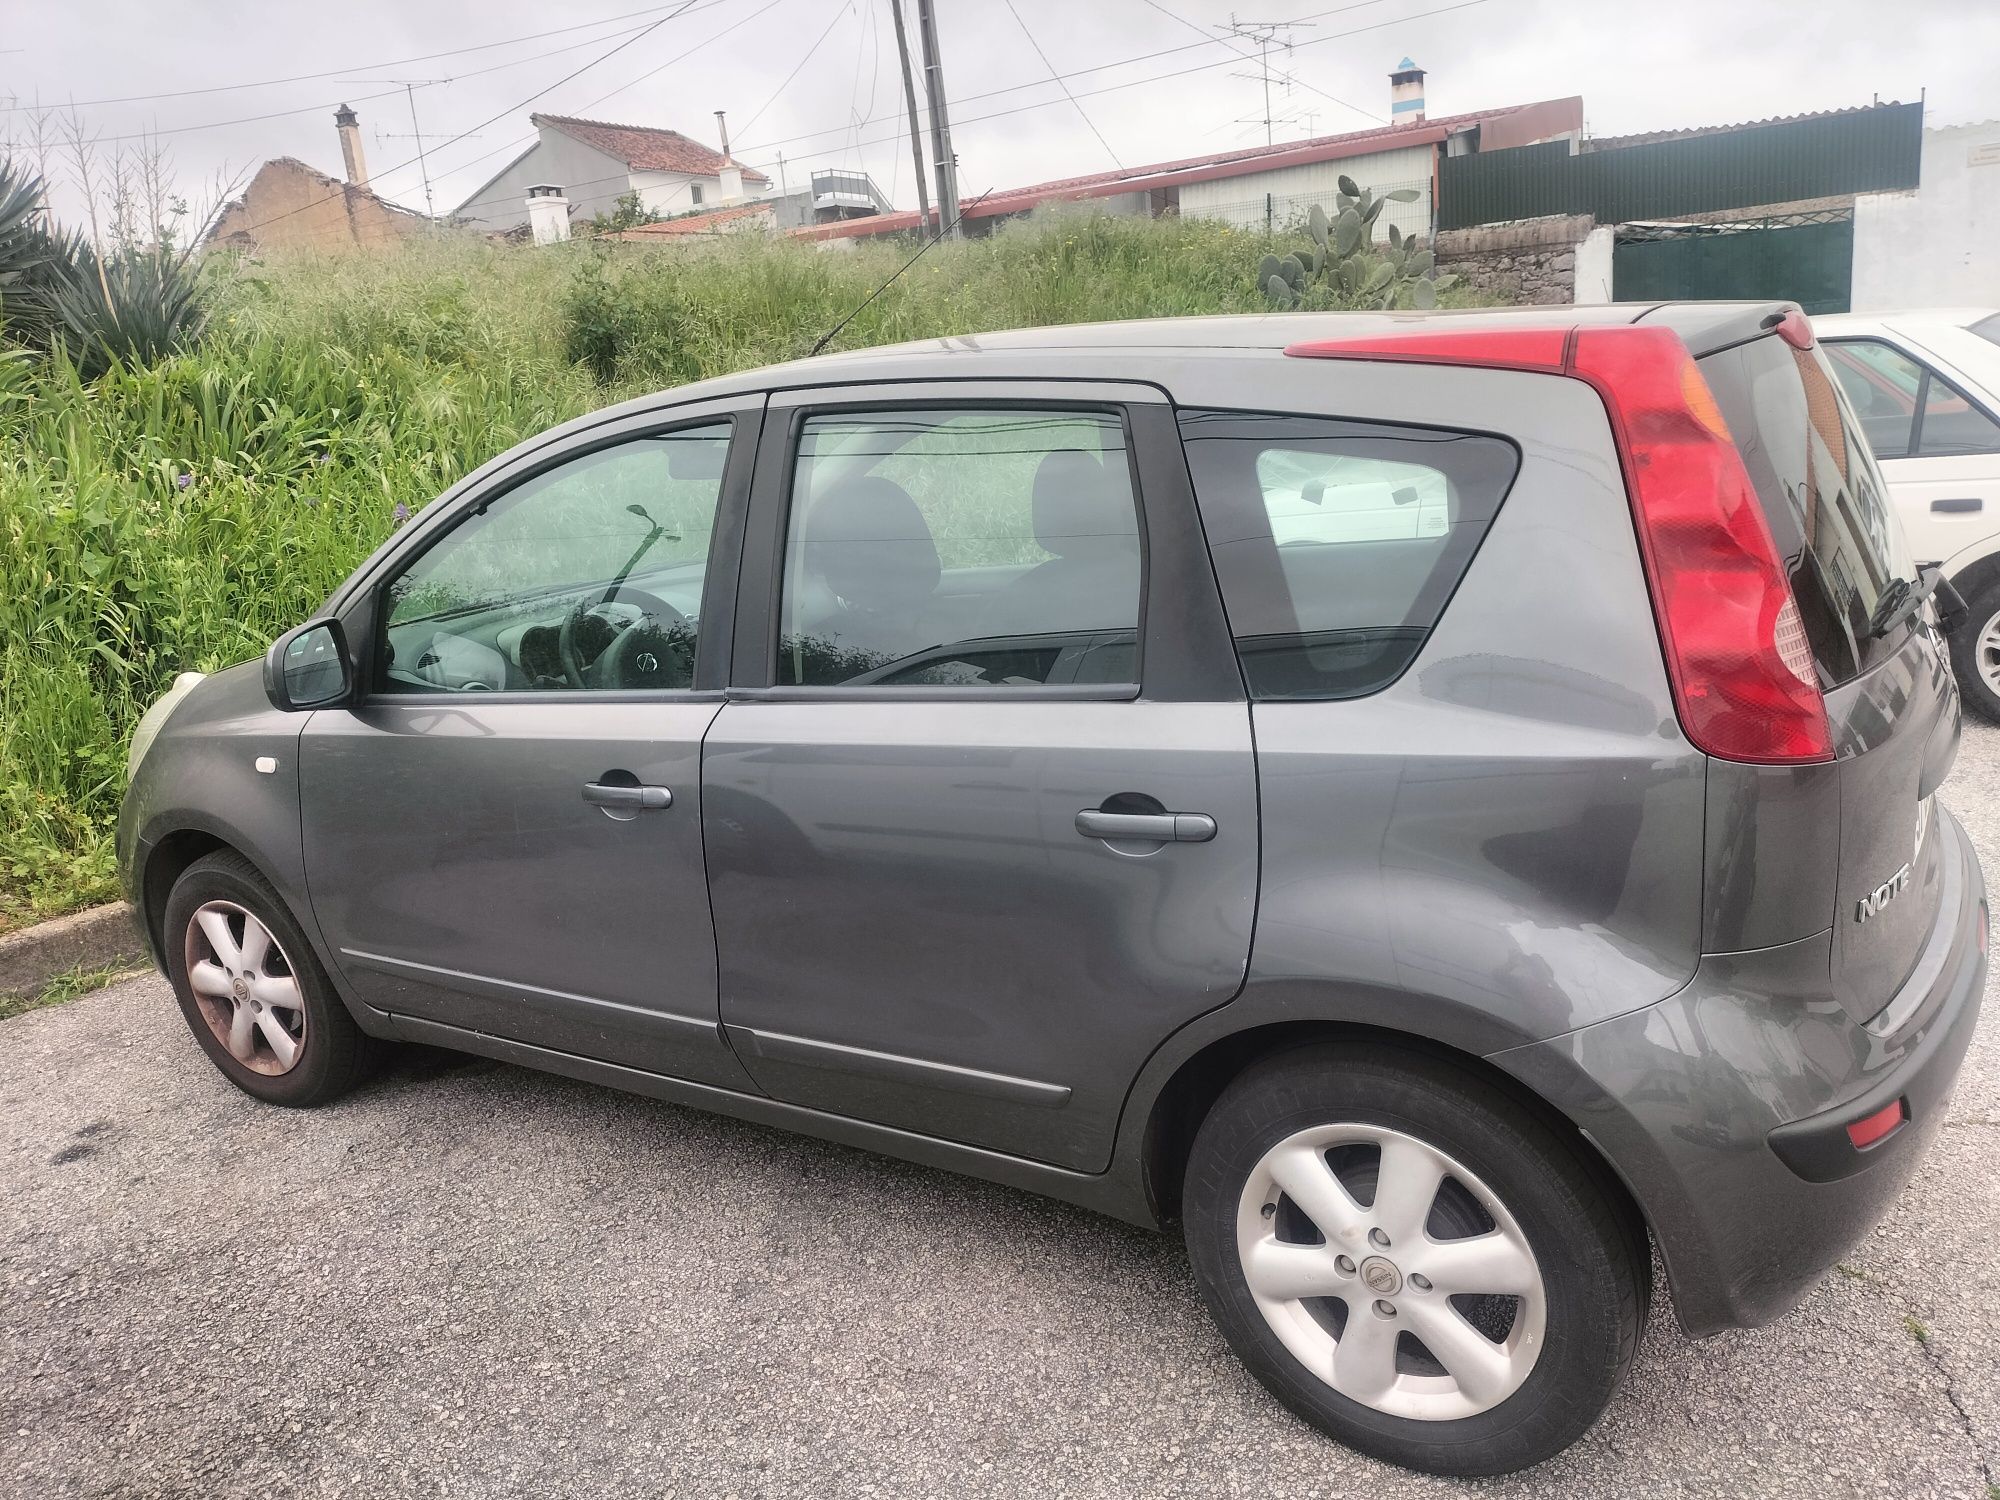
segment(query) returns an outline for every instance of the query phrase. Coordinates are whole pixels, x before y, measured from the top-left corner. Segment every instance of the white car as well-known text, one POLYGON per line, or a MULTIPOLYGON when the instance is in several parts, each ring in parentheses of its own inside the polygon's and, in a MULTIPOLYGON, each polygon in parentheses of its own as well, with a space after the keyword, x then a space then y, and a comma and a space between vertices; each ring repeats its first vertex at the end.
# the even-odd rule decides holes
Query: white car
POLYGON ((1953 658, 1966 700, 1989 718, 2000 719, 2000 310, 1987 307, 1814 317, 1813 325, 1870 442, 1917 561, 1939 563, 1969 608, 1952 633, 1953 658))

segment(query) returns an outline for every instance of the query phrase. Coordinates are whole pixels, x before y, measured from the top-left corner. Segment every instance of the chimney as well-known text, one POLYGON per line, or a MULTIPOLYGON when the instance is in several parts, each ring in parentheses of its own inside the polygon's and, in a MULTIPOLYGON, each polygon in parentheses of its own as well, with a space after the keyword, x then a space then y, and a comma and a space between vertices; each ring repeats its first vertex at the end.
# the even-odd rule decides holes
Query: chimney
POLYGON ((1425 72, 1406 56, 1390 75, 1392 124, 1399 125, 1421 124, 1425 118, 1424 80, 1425 72))
POLYGON ((368 177, 358 126, 358 116, 348 105, 344 104, 336 111, 335 118, 343 156, 346 178, 349 184, 359 187, 367 187, 368 177))
POLYGON ((732 159, 726 120, 726 111, 718 110, 714 112, 717 121, 721 155, 724 163, 718 174, 720 202, 726 205, 740 202, 743 197, 743 182, 741 168, 732 159))
POLYGON ((539 246, 566 241, 570 238, 569 203, 560 186, 544 184, 527 188, 526 203, 534 243, 539 246))

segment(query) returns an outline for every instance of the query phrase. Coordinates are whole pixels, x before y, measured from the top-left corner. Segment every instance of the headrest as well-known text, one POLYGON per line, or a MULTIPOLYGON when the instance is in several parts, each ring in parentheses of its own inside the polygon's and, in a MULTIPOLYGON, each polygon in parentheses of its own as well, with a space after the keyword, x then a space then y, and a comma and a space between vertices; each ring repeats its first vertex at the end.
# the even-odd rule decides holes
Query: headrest
POLYGON ((1037 542, 1049 553, 1064 558, 1098 557, 1137 551, 1137 533, 1134 507, 1122 454, 1113 454, 1111 467, 1093 453, 1076 450, 1059 450, 1048 454, 1037 468, 1032 499, 1032 523, 1037 542))
POLYGON ((901 486, 877 476, 862 476, 841 482, 813 503, 805 528, 806 568, 819 574, 834 594, 851 607, 880 611, 910 607, 933 595, 942 571, 933 536, 916 502, 901 486))

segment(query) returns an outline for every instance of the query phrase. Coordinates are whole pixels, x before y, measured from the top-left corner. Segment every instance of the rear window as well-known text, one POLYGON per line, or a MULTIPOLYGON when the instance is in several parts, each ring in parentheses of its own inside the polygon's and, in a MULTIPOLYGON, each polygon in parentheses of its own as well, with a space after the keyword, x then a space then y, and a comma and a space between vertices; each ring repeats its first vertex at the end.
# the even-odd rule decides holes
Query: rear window
POLYGON ((1902 533, 1864 433, 1818 350, 1799 351, 1773 334, 1701 358, 1700 367, 1724 412, 1786 564, 1824 687, 1848 681, 1900 647, 1902 631, 1883 641, 1871 637, 1871 617, 1892 579, 1914 575, 1902 533))
POLYGON ((1969 331, 1995 344, 2000 344, 2000 314, 1994 314, 1970 325, 1969 331))
POLYGON ((1392 683, 1416 655, 1477 548, 1519 466, 1515 448, 1498 438, 1431 429, 1381 426, 1299 416, 1223 411, 1183 412, 1181 430, 1207 535, 1247 683, 1256 699, 1323 699, 1362 696, 1392 683))

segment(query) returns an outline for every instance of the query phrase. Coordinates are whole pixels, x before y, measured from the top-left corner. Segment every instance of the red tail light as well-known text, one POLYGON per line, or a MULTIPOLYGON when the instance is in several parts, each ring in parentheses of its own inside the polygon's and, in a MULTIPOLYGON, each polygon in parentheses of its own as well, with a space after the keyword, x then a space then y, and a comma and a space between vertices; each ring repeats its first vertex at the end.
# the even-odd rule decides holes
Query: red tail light
POLYGON ((1908 1118, 1907 1102, 1901 1098, 1862 1119, 1849 1124, 1845 1129, 1853 1146, 1858 1150, 1866 1150, 1897 1130, 1908 1118))
POLYGON ((1772 765, 1831 760, 1831 732, 1803 621, 1758 499, 1714 397, 1681 339, 1664 327, 1620 326, 1426 333, 1292 345, 1287 355, 1453 363, 1556 372, 1590 382, 1603 398, 1618 444, 1682 729, 1697 748, 1720 758, 1772 765))

